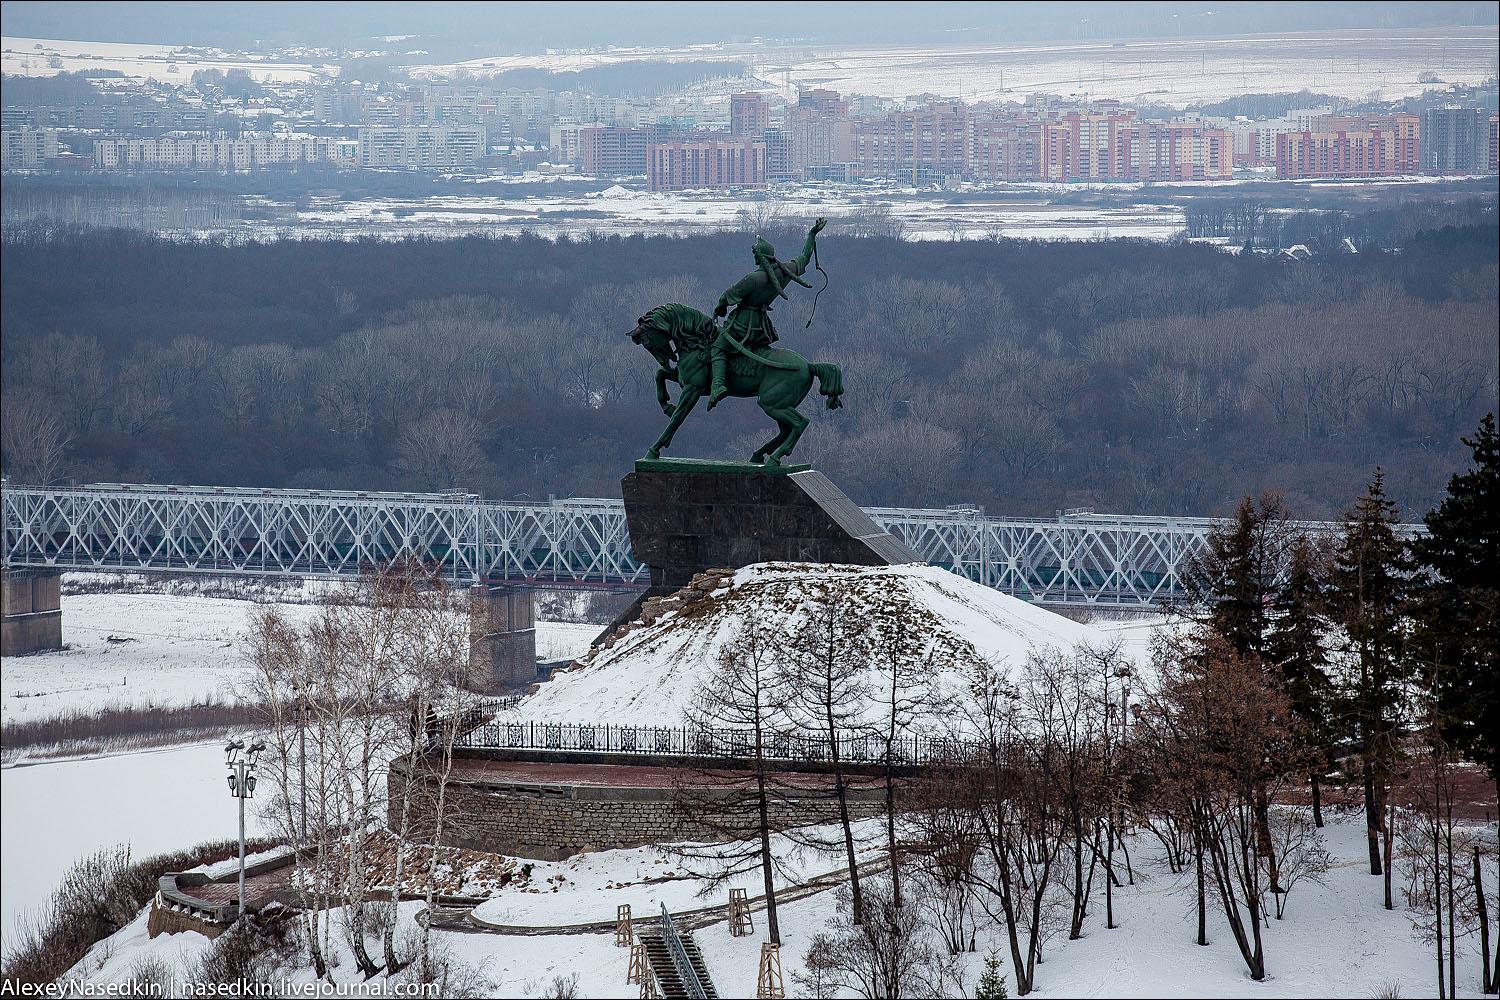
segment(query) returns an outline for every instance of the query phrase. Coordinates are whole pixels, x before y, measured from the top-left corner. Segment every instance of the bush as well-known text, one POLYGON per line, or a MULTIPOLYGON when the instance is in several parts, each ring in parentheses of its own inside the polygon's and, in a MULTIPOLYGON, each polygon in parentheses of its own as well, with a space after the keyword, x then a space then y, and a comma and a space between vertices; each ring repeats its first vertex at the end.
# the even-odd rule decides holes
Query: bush
POLYGON ((215 731, 259 721, 264 718, 263 706, 208 702, 177 707, 125 708, 86 712, 77 710, 46 719, 4 726, 0 733, 0 741, 7 750, 82 742, 93 743, 144 738, 170 733, 180 735, 185 731, 215 731))
POLYGON ((996 952, 990 951, 985 958, 983 971, 977 984, 975 996, 976 1000, 1005 1000, 1008 996, 1005 978, 1000 971, 1000 964, 996 952))
POLYGON ((259 912, 251 912, 244 920, 238 921, 216 939, 208 953, 204 956, 188 978, 195 983, 229 986, 234 984, 268 982, 274 979, 276 970, 290 961, 301 949, 298 921, 291 919, 292 913, 284 907, 270 906, 259 912))

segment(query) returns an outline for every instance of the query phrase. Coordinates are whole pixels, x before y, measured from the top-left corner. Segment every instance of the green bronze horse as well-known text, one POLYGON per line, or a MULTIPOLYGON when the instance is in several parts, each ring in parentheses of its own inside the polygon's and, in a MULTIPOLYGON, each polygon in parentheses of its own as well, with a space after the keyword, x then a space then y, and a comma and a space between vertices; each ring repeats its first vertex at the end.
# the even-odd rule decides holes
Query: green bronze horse
MULTIPOLYGON (((708 395, 711 381, 711 346, 720 331, 712 318, 695 309, 675 303, 657 307, 641 318, 629 337, 650 352, 659 365, 655 378, 658 401, 670 421, 644 457, 655 460, 671 444, 674 434, 702 396, 708 395), (674 406, 666 382, 676 382, 682 389, 674 406)), ((774 347, 741 351, 727 368, 728 395, 754 399, 779 428, 777 435, 754 452, 751 462, 775 466, 792 451, 809 421, 797 410, 816 378, 829 410, 841 407, 842 371, 832 363, 810 363, 793 351, 774 347)))

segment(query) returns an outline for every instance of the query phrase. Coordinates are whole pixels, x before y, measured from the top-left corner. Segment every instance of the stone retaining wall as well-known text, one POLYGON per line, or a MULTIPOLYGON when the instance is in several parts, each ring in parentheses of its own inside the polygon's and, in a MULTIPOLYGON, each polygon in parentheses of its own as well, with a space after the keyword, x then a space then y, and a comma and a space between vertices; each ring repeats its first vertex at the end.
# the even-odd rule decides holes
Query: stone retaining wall
MULTIPOLYGON (((587 851, 632 847, 664 842, 750 838, 756 835, 754 809, 747 809, 743 790, 690 781, 677 787, 625 787, 544 783, 522 783, 463 779, 448 785, 444 842, 449 845, 542 860, 556 860, 587 851)), ((779 789, 772 793, 769 818, 776 829, 837 821, 837 800, 830 794, 779 789)), ((419 769, 413 796, 414 827, 430 829, 434 783, 430 770, 419 769)), ((858 820, 881 813, 884 792, 876 786, 849 790, 850 816, 858 820)), ((396 826, 406 781, 405 769, 393 765, 390 774, 391 823, 396 826)))

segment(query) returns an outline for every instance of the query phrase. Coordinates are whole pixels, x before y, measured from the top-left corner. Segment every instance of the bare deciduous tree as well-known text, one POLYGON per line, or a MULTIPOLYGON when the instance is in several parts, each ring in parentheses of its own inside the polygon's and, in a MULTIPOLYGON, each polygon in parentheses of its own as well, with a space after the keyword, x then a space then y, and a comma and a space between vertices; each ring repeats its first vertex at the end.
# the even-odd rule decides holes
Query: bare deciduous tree
POLYGON ((0 404, 0 444, 6 475, 20 482, 49 487, 61 478, 72 437, 64 421, 44 399, 36 394, 18 389, 6 391, 0 404))
POLYGON ((846 580, 809 583, 810 592, 805 595, 806 621, 786 644, 785 655, 778 664, 779 686, 786 694, 786 713, 793 726, 826 738, 851 891, 851 919, 855 925, 862 922, 862 895, 848 800, 848 776, 841 743, 859 730, 871 703, 867 664, 874 651, 865 621, 851 601, 851 588, 846 580))

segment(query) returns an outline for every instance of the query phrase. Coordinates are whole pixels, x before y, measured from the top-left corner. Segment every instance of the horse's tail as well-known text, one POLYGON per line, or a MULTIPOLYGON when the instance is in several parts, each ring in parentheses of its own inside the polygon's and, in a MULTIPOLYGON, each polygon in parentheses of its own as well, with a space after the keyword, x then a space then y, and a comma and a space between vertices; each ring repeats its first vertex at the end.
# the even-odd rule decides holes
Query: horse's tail
POLYGON ((830 363, 809 363, 808 367, 810 371, 818 380, 820 394, 827 397, 826 404, 828 409, 836 409, 842 406, 840 398, 844 390, 841 370, 837 365, 830 363))

